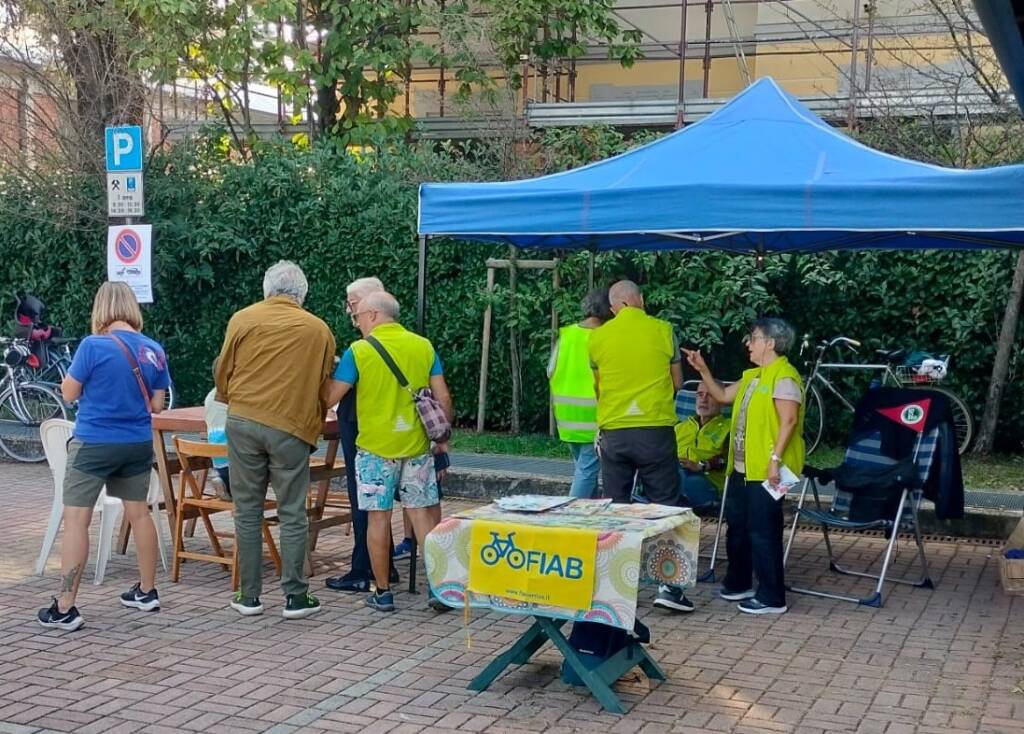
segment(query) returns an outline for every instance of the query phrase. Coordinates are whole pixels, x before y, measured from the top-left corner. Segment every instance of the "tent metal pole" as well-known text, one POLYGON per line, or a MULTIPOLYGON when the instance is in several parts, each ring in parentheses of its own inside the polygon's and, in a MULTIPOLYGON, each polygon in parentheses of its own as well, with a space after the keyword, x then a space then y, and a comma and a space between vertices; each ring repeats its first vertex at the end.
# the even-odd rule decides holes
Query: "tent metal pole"
POLYGON ((593 290, 595 282, 595 253, 591 250, 588 254, 588 290, 593 290))
POLYGON ((428 241, 428 236, 422 234, 419 238, 419 248, 417 283, 417 330, 420 335, 425 335, 426 303, 426 276, 428 241))

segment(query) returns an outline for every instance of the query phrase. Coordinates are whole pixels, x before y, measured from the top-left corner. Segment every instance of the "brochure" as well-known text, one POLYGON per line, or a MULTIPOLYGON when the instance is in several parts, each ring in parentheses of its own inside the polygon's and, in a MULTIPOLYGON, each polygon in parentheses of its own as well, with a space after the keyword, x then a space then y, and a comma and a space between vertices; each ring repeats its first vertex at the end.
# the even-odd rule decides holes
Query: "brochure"
POLYGON ((774 487, 766 480, 761 484, 775 500, 779 500, 787 494, 790 489, 797 485, 800 481, 800 477, 794 473, 786 465, 780 465, 780 483, 774 487))

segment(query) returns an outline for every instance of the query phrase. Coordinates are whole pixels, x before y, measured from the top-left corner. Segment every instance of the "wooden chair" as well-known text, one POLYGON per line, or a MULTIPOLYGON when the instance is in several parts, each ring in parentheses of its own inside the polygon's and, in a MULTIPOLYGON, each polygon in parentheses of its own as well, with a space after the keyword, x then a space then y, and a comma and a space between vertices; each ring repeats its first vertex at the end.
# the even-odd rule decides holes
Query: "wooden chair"
MULTIPOLYGON (((205 495, 203 491, 213 458, 227 458, 227 445, 184 439, 176 435, 173 440, 177 457, 181 465, 175 524, 175 541, 172 565, 172 581, 179 581, 181 561, 188 559, 218 563, 231 572, 232 590, 237 590, 239 584, 238 571, 238 544, 234 542, 230 556, 226 554, 220 542, 221 538, 234 538, 234 532, 215 530, 209 516, 218 512, 233 511, 233 502, 205 495), (184 547, 185 528, 186 520, 200 518, 207 531, 214 554, 186 551, 184 547)), ((266 518, 263 522, 263 536, 279 576, 281 572, 281 560, 266 518)), ((277 503, 268 499, 265 503, 265 510, 273 510, 277 503)))
POLYGON ((331 482, 335 478, 345 476, 346 468, 344 462, 337 462, 338 435, 324 435, 328 442, 328 447, 324 457, 310 457, 310 489, 307 505, 307 514, 309 521, 309 537, 308 548, 310 553, 315 550, 320 531, 327 528, 351 523, 352 509, 349 504, 347 494, 342 497, 333 498, 329 495, 331 482), (327 509, 338 510, 326 515, 327 509))

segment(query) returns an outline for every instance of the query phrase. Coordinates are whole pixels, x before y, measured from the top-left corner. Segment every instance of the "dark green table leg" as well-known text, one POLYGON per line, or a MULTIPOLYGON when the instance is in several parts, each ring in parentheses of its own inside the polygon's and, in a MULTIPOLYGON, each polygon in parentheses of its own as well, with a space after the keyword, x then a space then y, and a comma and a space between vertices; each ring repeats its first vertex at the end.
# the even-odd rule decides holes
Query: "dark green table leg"
MULTIPOLYGON (((548 636, 541 625, 542 618, 538 618, 536 622, 508 649, 499 655, 479 674, 469 683, 469 689, 477 691, 483 691, 499 676, 504 669, 510 665, 521 665, 526 663, 544 644, 548 640, 548 636)), ((556 630, 566 622, 560 621, 542 620, 547 622, 556 630)))
POLYGON ((627 648, 614 656, 597 668, 592 670, 586 667, 576 650, 571 646, 558 628, 553 625, 551 620, 538 617, 538 623, 543 631, 562 654, 565 659, 606 710, 619 714, 625 713, 624 708, 612 689, 610 684, 615 682, 621 674, 638 664, 639 660, 627 663, 622 657, 630 648, 627 648), (621 671, 608 681, 607 677, 620 667, 621 671))
POLYGON ((625 709, 611 687, 621 676, 638 665, 651 680, 666 680, 666 675, 641 644, 633 640, 624 648, 594 669, 587 668, 579 654, 568 642, 561 630, 566 621, 536 616, 534 624, 509 648, 500 654, 479 674, 470 682, 468 689, 483 692, 510 665, 523 665, 550 639, 565 659, 605 709, 614 713, 623 714, 625 709))

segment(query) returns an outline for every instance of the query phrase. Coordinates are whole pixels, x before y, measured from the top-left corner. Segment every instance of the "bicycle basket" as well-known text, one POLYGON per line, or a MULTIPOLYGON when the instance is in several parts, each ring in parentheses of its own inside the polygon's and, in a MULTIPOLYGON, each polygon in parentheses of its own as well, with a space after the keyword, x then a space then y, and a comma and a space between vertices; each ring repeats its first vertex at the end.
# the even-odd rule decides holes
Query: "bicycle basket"
POLYGON ((910 385, 931 384, 940 382, 948 375, 949 355, 934 357, 928 355, 916 360, 908 360, 908 364, 898 365, 895 368, 896 375, 901 383, 910 385))

